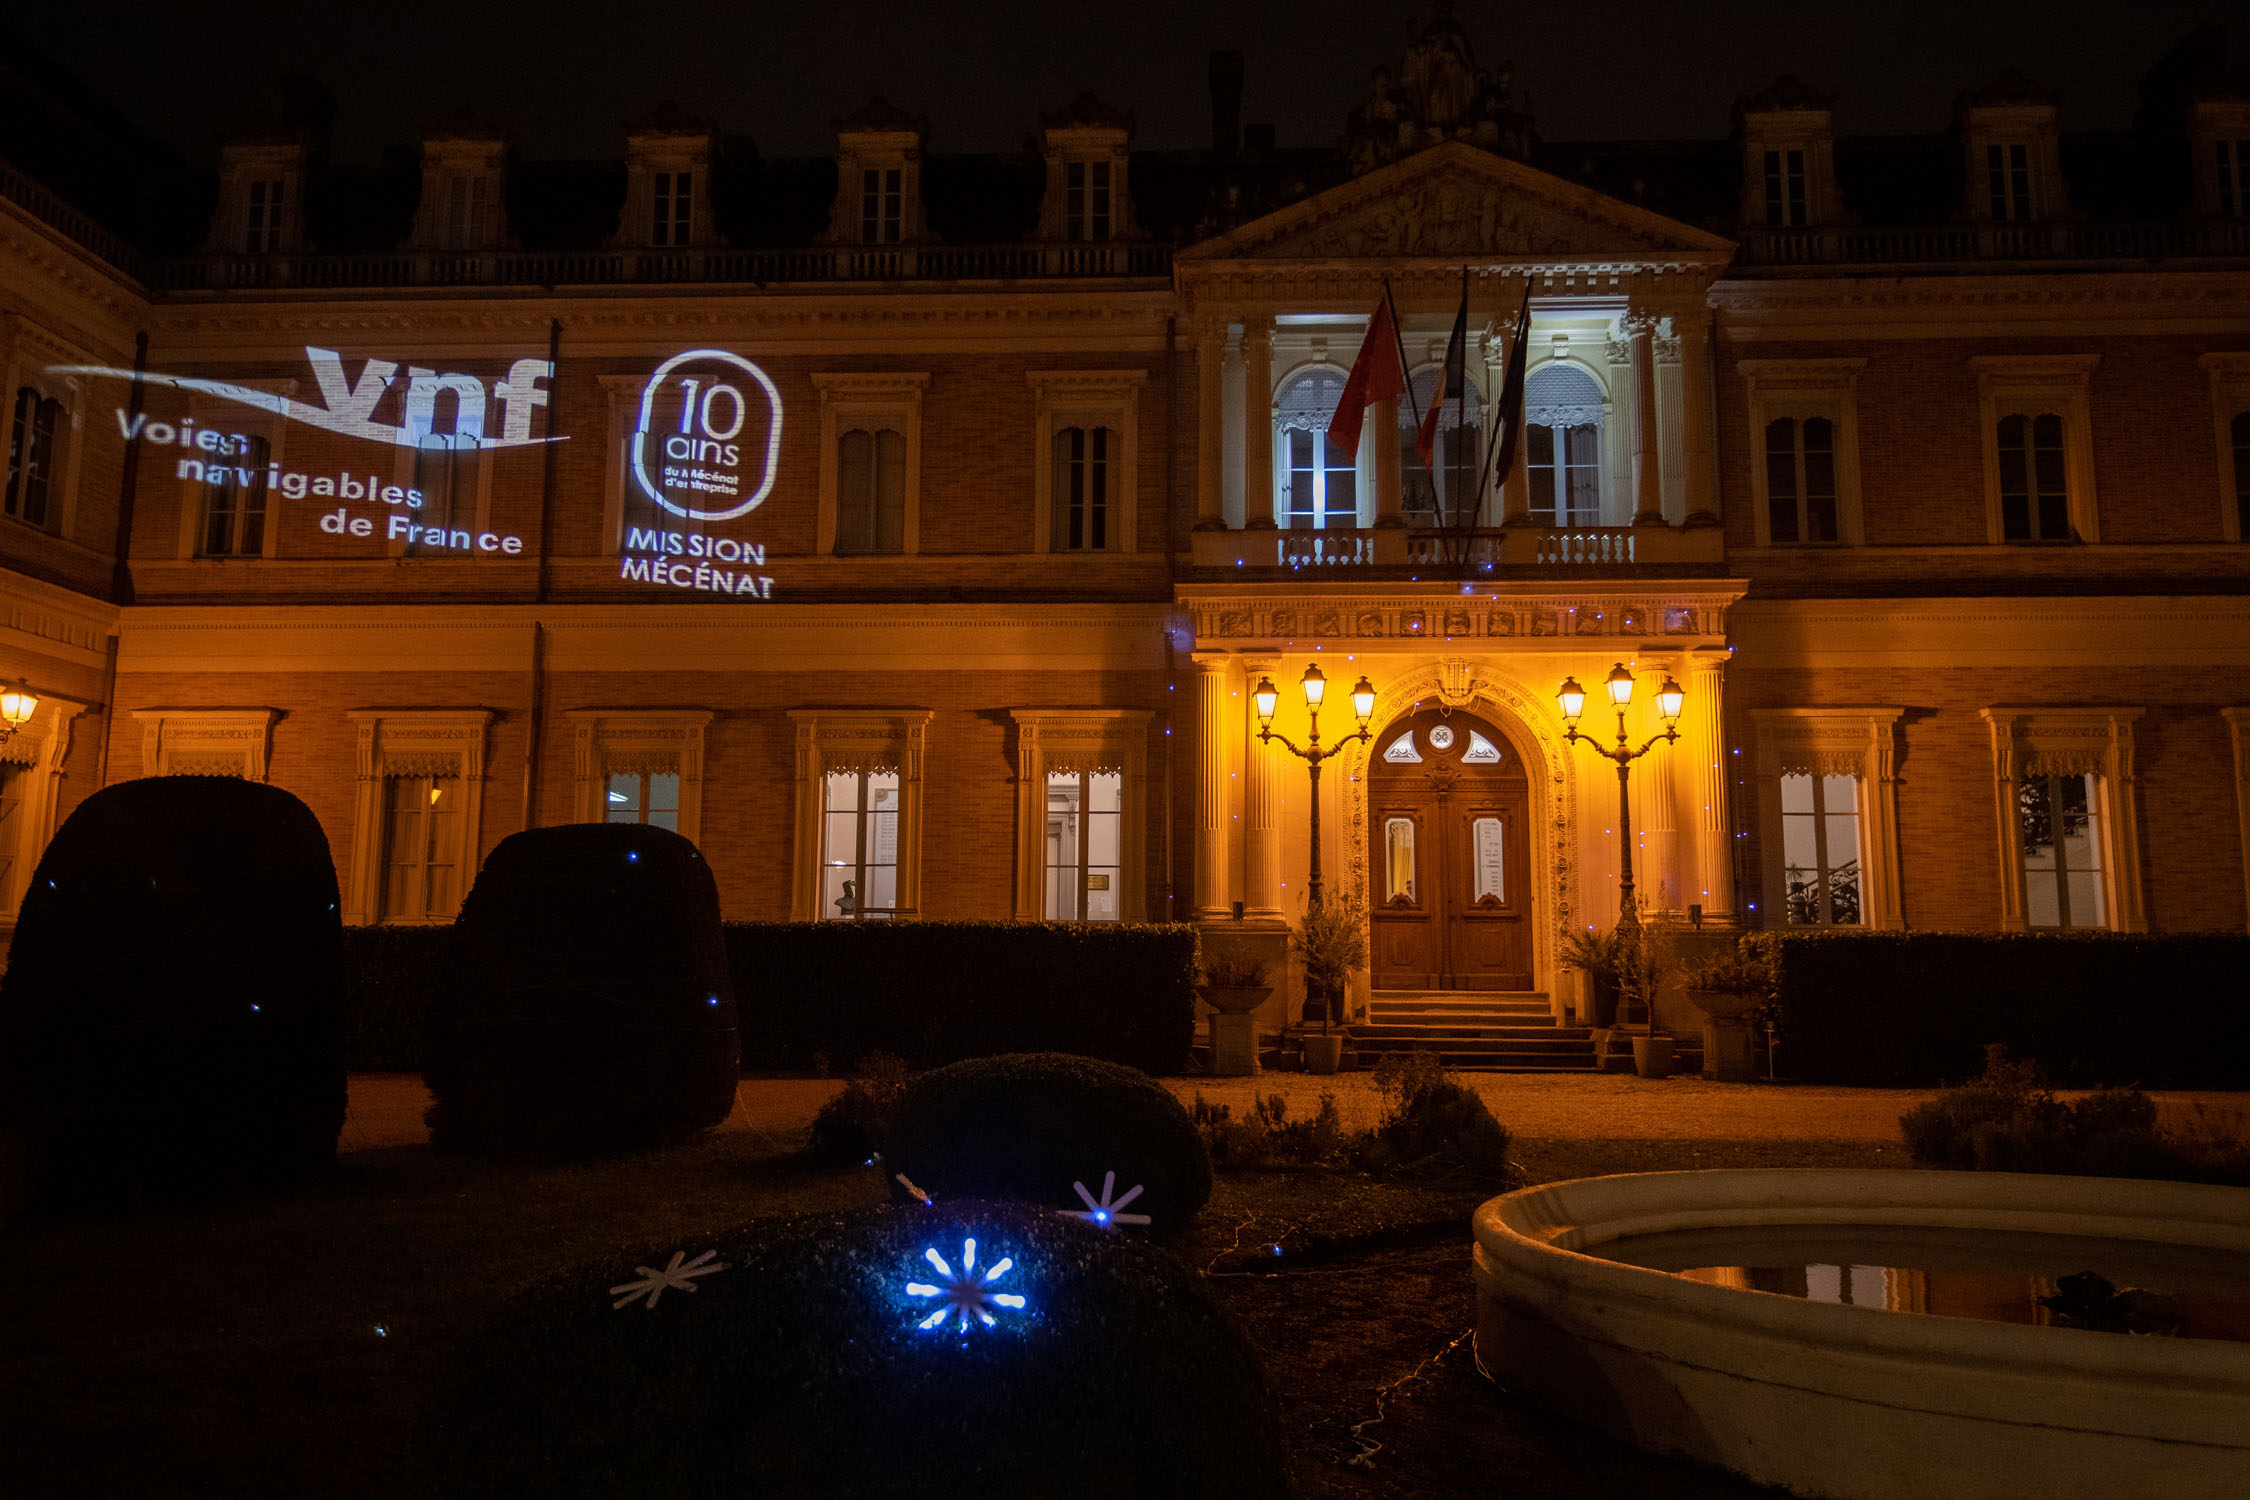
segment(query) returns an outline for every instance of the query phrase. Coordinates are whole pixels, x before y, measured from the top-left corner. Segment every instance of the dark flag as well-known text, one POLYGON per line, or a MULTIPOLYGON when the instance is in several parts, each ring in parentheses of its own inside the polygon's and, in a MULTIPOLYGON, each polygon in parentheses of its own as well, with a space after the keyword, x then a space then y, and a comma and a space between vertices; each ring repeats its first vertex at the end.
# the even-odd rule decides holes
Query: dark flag
POLYGON ((1430 398, 1428 409, 1422 414, 1417 439, 1417 448, 1426 470, 1435 476, 1434 457, 1441 412, 1445 402, 1464 391, 1464 373, 1468 312, 1466 277, 1460 304, 1447 346, 1437 385, 1430 398))
POLYGON ((1356 459, 1366 408, 1373 403, 1397 396, 1406 391, 1406 381, 1399 351, 1399 339, 1388 291, 1373 313, 1366 336, 1353 365, 1328 430, 1329 440, 1345 454, 1356 459))
POLYGON ((1495 450, 1492 483, 1495 488, 1504 484, 1513 467, 1525 413, 1525 386, 1529 322, 1530 282, 1527 278, 1525 294, 1507 361, 1505 377, 1499 399, 1498 420, 1501 427, 1495 450))

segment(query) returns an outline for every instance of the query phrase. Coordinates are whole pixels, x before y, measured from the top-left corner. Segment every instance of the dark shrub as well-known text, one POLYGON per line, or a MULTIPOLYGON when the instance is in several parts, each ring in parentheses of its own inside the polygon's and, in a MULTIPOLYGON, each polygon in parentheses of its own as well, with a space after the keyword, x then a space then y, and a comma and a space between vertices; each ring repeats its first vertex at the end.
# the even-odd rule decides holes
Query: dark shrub
POLYGON ((910 1085, 892 1123, 886 1162, 940 1202, 962 1197, 1019 1201, 1061 1209, 1083 1208, 1073 1184, 1081 1181, 1098 1200, 1106 1173, 1115 1171, 1117 1197, 1140 1185, 1145 1191, 1125 1211, 1149 1214, 1154 1233, 1179 1231, 1209 1198, 1212 1183, 1209 1156, 1187 1112, 1166 1088, 1137 1070, 1076 1056, 1036 1052, 969 1060, 923 1074, 910 1085))
POLYGON ((848 1081, 843 1089, 821 1106, 812 1125, 806 1153, 815 1163, 840 1166, 862 1164, 885 1147, 891 1121, 911 1082, 913 1075, 902 1059, 876 1052, 863 1060, 859 1076, 848 1081))
POLYGON ((1190 1115, 1216 1170, 1252 1170, 1280 1165, 1317 1166, 1333 1164, 1349 1147, 1334 1092, 1323 1091, 1312 1118, 1289 1121, 1287 1097, 1279 1093, 1253 1099, 1250 1113, 1236 1120, 1227 1104, 1207 1102, 1198 1094, 1190 1115))
POLYGON ((661 1245, 562 1278, 522 1298, 460 1351, 431 1403, 416 1454, 420 1494, 438 1500, 612 1500, 616 1497, 836 1496, 984 1500, 1067 1494, 1092 1500, 1172 1496, 1259 1500, 1286 1494, 1278 1412, 1253 1352, 1190 1270, 1149 1244, 1024 1208, 946 1202, 899 1207, 838 1222, 757 1225, 682 1245, 661 1245), (938 1281, 922 1252, 936 1248, 959 1271, 963 1239, 975 1238, 978 1270, 1011 1260, 995 1287, 1026 1298, 1022 1311, 995 1308, 996 1326, 918 1328, 935 1304, 904 1294, 906 1283, 938 1281), (727 1269, 693 1280, 696 1288, 615 1309, 613 1290, 709 1249, 727 1269))
POLYGON ((1380 1174, 1431 1179, 1463 1177, 1496 1183, 1506 1178, 1510 1136, 1473 1090, 1440 1072, 1414 1080, 1397 1095, 1361 1155, 1361 1165, 1380 1174))
POLYGON ((648 826, 581 824, 526 831, 504 839, 486 862, 455 923, 454 975, 431 1027, 432 1140, 442 1148, 566 1155, 654 1146, 689 1139, 721 1122, 731 1110, 740 1066, 735 1008, 719 929, 717 891, 708 867, 688 839, 648 826))
POLYGON ((2242 1003, 2243 975, 2250 970, 2250 936, 2239 934, 1882 933, 1768 933, 1758 940, 1776 960, 1777 1066, 1799 1080, 1884 1087, 1937 1085, 1974 1075, 1987 1043, 2041 1059, 2051 1077, 2068 1087, 2127 1082, 2150 1088, 2250 1088, 2250 1007, 2242 1003), (2165 1014, 2161 1025, 2149 1020, 2158 996, 2165 1014))
POLYGON ((1077 1053, 1164 1074, 1182 1071, 1195 1038, 1196 933, 1189 926, 962 922, 728 924, 726 940, 745 1016, 749 1066, 808 1071, 824 1056, 837 1070, 853 1070, 869 1052, 888 1052, 925 1068, 971 1057, 1030 1050, 1077 1053))
POLYGON ((321 826, 303 802, 278 788, 232 778, 182 776, 131 781, 96 792, 58 830, 30 882, 0 993, 0 1112, 30 1139, 34 1192, 46 1200, 100 1201, 139 1189, 184 1193, 231 1178, 269 1178, 318 1168, 332 1159, 346 1104, 339 1015, 341 929, 335 873, 321 826))
POLYGON ((434 926, 372 926, 347 928, 344 933, 344 1041, 347 1066, 351 1072, 421 1072, 427 1060, 427 1019, 439 993, 448 982, 454 937, 451 925, 434 926))

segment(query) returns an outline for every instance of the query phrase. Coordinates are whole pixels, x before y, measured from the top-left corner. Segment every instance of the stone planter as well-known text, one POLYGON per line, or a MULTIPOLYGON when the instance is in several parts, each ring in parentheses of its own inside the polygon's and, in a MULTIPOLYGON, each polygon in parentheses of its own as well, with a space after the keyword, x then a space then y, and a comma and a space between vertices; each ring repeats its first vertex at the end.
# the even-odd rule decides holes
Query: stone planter
POLYGON ((1247 1014, 1256 1010, 1273 992, 1272 986, 1232 986, 1198 985, 1195 992, 1216 1011, 1228 1015, 1247 1014))
POLYGON ((1763 995, 1754 991, 1728 991, 1687 988, 1683 994, 1707 1017, 1703 1032, 1703 1077, 1720 1081, 1753 1082, 1756 1076, 1748 1016, 1763 1002, 1763 995))
POLYGON ((1672 1036, 1659 1032, 1637 1034, 1633 1038, 1633 1053, 1636 1074, 1644 1078, 1665 1078, 1671 1075, 1674 1065, 1675 1042, 1672 1036))
POLYGON ((1260 1072, 1253 1012, 1273 993, 1270 986, 1242 987, 1197 986, 1198 995, 1214 1009, 1208 1024, 1212 1072, 1218 1076, 1243 1076, 1260 1072))
POLYGON ((1335 1074, 1340 1068, 1344 1036, 1341 1032, 1321 1033, 1309 1032, 1302 1037, 1305 1071, 1318 1074, 1335 1074))

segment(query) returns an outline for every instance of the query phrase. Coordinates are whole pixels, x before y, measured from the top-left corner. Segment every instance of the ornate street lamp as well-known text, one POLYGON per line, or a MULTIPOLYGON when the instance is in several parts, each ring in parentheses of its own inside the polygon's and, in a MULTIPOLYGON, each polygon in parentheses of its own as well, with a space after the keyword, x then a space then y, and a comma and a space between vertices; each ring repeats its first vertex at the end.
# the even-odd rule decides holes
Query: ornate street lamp
POLYGON ((1359 730, 1325 749, 1321 746, 1318 728, 1318 713, 1324 697, 1325 678, 1316 665, 1309 665, 1301 681, 1310 717, 1309 747, 1301 748, 1270 729, 1279 695, 1270 678, 1262 678, 1252 693, 1260 724, 1260 741, 1279 740, 1289 751, 1308 762, 1311 786, 1309 907, 1320 910, 1323 898, 1319 791, 1321 764, 1348 743, 1372 740, 1369 725, 1375 703, 1375 690, 1363 674, 1351 692, 1359 730))
POLYGON ((40 700, 20 678, 16 683, 0 689, 0 744, 5 742, 34 717, 40 700))
POLYGON ((1632 762, 1645 755, 1657 742, 1678 740, 1677 722, 1684 705, 1684 692, 1668 673, 1658 692, 1658 706, 1667 728, 1636 749, 1631 748, 1625 725, 1625 711, 1634 693, 1634 675, 1620 662, 1605 679, 1606 692, 1617 713, 1618 727, 1614 749, 1580 733, 1576 725, 1585 705, 1585 690, 1572 678, 1566 678, 1558 691, 1558 702, 1566 727, 1566 740, 1585 743, 1616 764, 1620 796, 1619 825, 1621 860, 1620 931, 1637 931, 1640 925, 1634 891, 1629 790, 1629 773, 1632 762))

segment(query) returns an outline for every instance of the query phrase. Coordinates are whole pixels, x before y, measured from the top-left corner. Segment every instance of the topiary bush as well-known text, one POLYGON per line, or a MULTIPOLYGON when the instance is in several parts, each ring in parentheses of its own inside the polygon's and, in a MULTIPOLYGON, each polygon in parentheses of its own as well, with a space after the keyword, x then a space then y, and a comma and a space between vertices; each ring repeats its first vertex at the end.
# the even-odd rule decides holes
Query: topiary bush
POLYGON ((344 1039, 347 1067, 352 1072, 421 1072, 427 1062, 427 1017, 439 993, 447 986, 452 966, 453 929, 448 925, 350 927, 344 930, 344 1039))
POLYGON ((903 1060, 880 1052, 863 1059, 859 1074, 820 1107, 810 1129, 805 1155, 811 1163, 826 1166, 862 1165, 884 1149, 893 1117, 914 1076, 903 1060))
POLYGON ((1082 1182, 1099 1199, 1105 1174, 1114 1170, 1118 1197, 1137 1185, 1145 1190, 1125 1211, 1150 1215, 1152 1233, 1180 1232, 1209 1198, 1213 1179, 1207 1149, 1188 1114, 1168 1089, 1135 1069, 1066 1054, 1027 1053, 968 1060, 920 1075, 908 1088, 892 1119, 885 1157, 888 1166, 940 1201, 961 1198, 1016 1200, 1068 1210, 1083 1207, 1072 1184, 1082 1182))
POLYGON ((1191 1270, 1150 1244, 1024 1207, 945 1202, 895 1207, 838 1221, 759 1224, 682 1245, 662 1245, 565 1276, 523 1296, 460 1349, 435 1393, 415 1444, 416 1492, 427 1500, 590 1500, 642 1495, 704 1500, 750 1495, 996 1500, 1067 1493, 1088 1500, 1173 1496, 1258 1500, 1287 1493, 1278 1412, 1254 1353, 1191 1270), (905 1293, 906 1284, 939 1282, 923 1251, 935 1248, 959 1271, 964 1239, 977 1240, 977 1272, 1011 1262, 991 1287, 1026 1299, 1022 1310, 994 1307, 995 1326, 920 1328, 937 1303, 905 1293), (690 1267, 708 1250, 721 1269, 617 1307, 648 1268, 690 1267))
POLYGON ((29 884, 0 992, 0 1118, 28 1139, 32 1191, 40 1201, 98 1203, 146 1191, 174 1197, 231 1180, 275 1180, 314 1171, 332 1161, 347 1102, 340 1024, 340 917, 336 878, 325 836, 312 811, 285 790, 235 778, 186 776, 127 781, 89 796, 54 835, 29 884))
POLYGON ((567 1156, 690 1140, 725 1119, 732 1107, 739 1070, 739 1036, 712 875, 693 843, 661 827, 580 824, 525 831, 503 840, 484 865, 456 920, 452 981, 431 1018, 431 1139, 439 1148, 567 1156))

